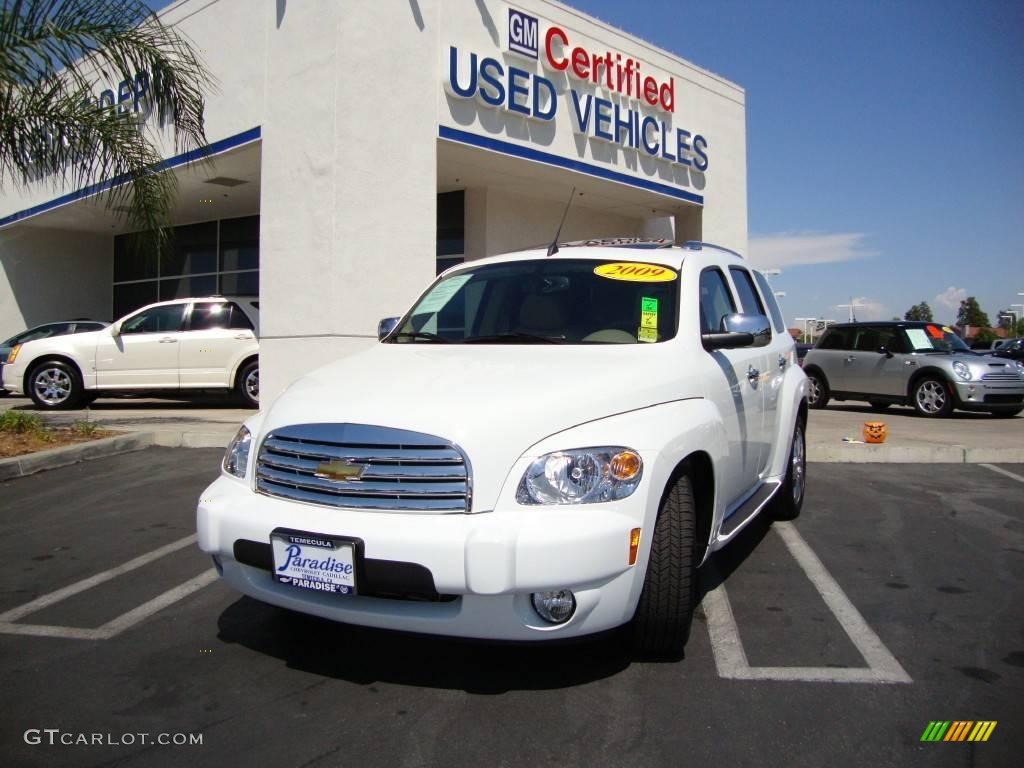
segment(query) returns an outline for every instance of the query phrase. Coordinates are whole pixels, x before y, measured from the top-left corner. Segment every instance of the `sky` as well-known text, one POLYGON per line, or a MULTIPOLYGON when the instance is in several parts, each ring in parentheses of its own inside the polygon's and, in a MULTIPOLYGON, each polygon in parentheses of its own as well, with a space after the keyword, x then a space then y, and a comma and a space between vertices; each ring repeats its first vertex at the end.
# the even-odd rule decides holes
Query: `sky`
POLYGON ((568 0, 569 5, 740 85, 746 90, 749 248, 753 264, 782 270, 772 281, 789 322, 795 317, 848 318, 840 304, 859 303, 858 319, 888 319, 925 300, 940 322, 954 322, 961 298, 974 295, 995 324, 998 312, 1024 300, 1024 229, 1024 1, 1011 0, 710 0, 702 3, 674 0, 568 0))
POLYGON ((848 318, 848 310, 836 306, 856 301, 858 319, 890 319, 922 300, 930 304, 938 321, 953 322, 961 299, 973 294, 994 324, 998 311, 1024 301, 1024 226, 1024 2, 969 0, 854 1, 720 0, 692 4, 671 0, 573 0, 568 4, 742 86, 746 92, 749 233, 751 261, 760 267, 782 269, 772 281, 790 325, 794 317, 848 318))

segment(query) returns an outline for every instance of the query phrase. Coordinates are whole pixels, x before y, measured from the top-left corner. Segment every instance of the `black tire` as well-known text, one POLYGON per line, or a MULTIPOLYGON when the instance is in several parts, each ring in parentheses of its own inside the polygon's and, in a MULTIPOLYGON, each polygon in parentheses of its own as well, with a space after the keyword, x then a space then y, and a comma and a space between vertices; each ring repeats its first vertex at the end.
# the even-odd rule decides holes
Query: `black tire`
POLYGON ((891 403, 887 402, 873 401, 869 401, 870 408, 874 411, 879 412, 884 412, 890 407, 891 403))
POLYGON ((807 400, 809 408, 816 409, 821 409, 825 408, 830 398, 828 386, 823 374, 817 371, 807 372, 808 381, 807 400))
POLYGON ((797 518, 801 512, 806 490, 806 424, 802 419, 798 418, 791 441, 791 447, 787 463, 787 471, 782 486, 778 491, 772 501, 772 513, 775 520, 792 520, 797 518))
POLYGON ((936 376, 924 376, 914 384, 911 395, 911 403, 919 415, 931 418, 939 418, 948 417, 955 408, 954 397, 947 382, 936 376))
POLYGON ((58 360, 50 360, 38 364, 32 368, 27 378, 27 393, 38 408, 45 410, 69 410, 79 407, 84 390, 79 372, 75 366, 58 360))
POLYGON ((632 652, 642 658, 680 658, 689 635, 696 598, 697 579, 695 502, 689 477, 683 474, 664 495, 654 528, 650 553, 642 591, 631 627, 632 652))
POLYGON ((236 378, 236 392, 239 399, 245 407, 259 408, 259 367, 258 360, 253 360, 242 366, 236 378), (255 389, 252 388, 255 383, 255 389))
POLYGON ((1022 412, 1023 408, 1019 409, 1013 410, 1004 410, 992 411, 990 412, 994 417, 999 418, 1011 418, 1015 417, 1022 412))

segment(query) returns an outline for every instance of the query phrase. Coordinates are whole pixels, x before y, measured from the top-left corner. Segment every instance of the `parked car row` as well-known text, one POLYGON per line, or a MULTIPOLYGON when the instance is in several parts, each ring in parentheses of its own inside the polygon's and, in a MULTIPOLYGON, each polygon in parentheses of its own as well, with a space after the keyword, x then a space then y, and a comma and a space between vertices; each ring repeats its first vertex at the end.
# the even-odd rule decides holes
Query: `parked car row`
POLYGON ((804 367, 809 382, 808 399, 810 408, 823 408, 831 400, 864 400, 877 410, 883 410, 893 404, 911 405, 925 417, 946 417, 956 409, 987 412, 998 417, 1012 417, 1024 410, 1024 362, 1011 356, 1013 347, 1001 347, 1002 353, 982 354, 971 350, 949 327, 934 323, 905 321, 852 323, 832 325, 805 358, 804 367))
POLYGON ((39 408, 50 410, 81 407, 102 393, 137 392, 165 393, 202 390, 234 390, 244 405, 258 408, 259 388, 258 346, 259 322, 259 303, 255 296, 215 297, 175 299, 146 306, 111 324, 93 323, 99 328, 73 328, 58 336, 56 330, 28 338, 15 337, 0 374, 3 387, 12 394, 27 394, 39 408))

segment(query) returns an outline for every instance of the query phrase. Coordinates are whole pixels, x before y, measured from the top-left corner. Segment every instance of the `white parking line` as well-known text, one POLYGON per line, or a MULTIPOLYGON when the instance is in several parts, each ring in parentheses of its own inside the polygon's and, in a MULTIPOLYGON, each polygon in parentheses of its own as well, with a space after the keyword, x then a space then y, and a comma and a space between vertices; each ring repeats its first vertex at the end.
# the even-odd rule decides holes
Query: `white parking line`
POLYGON ((118 566, 42 596, 28 603, 0 614, 0 623, 13 622, 67 598, 143 566, 165 555, 183 548, 197 541, 197 534, 192 534, 118 566))
POLYGON ((88 640, 103 640, 112 638, 154 614, 217 580, 218 576, 215 570, 210 569, 96 628, 82 628, 53 625, 25 624, 15 623, 20 619, 86 590, 148 564, 166 555, 196 542, 197 536, 193 534, 118 566, 42 596, 30 602, 12 609, 0 615, 0 633, 88 640))
POLYGON ((188 596, 218 579, 217 571, 211 569, 182 584, 123 614, 95 629, 45 625, 0 623, 0 633, 64 638, 71 639, 102 640, 110 639, 137 624, 162 609, 188 596))
POLYGON ((983 463, 978 466, 984 467, 990 470, 1015 480, 1024 483, 1024 476, 1019 475, 991 464, 983 463))
POLYGON ((870 627, 793 525, 785 522, 775 522, 774 528, 867 663, 867 668, 810 667, 750 667, 723 582, 705 596, 702 605, 707 622, 717 670, 720 676, 729 679, 758 680, 777 680, 844 683, 857 682, 882 683, 910 683, 911 678, 870 627))

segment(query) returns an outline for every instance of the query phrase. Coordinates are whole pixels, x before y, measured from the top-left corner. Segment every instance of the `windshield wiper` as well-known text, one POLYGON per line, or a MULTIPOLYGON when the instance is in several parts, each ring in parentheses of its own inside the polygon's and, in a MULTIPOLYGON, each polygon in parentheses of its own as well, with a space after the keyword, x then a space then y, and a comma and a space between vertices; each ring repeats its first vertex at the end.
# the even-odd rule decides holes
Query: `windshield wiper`
POLYGON ((442 343, 451 343, 451 340, 433 333, 418 331, 401 331, 391 336, 389 341, 399 338, 421 339, 433 342, 442 343))
POLYGON ((565 336, 557 336, 551 337, 519 332, 510 332, 500 334, 476 336, 465 338, 462 343, 481 343, 496 342, 500 343, 509 342, 534 341, 552 344, 560 344, 564 342, 565 336))

